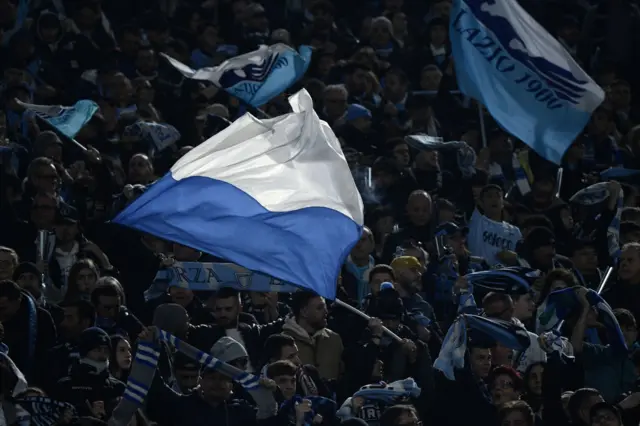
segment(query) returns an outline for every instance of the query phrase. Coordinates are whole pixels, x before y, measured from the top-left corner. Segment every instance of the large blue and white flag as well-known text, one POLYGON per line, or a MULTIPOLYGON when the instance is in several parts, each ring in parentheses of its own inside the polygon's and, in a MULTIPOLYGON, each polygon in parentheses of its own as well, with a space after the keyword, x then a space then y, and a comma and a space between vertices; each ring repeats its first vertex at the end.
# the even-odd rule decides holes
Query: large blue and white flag
POLYGON ((458 84, 463 93, 482 102, 500 125, 507 131, 523 141, 546 159, 559 164, 564 153, 588 122, 592 112, 604 101, 604 92, 580 67, 566 50, 514 0, 455 0, 450 23, 450 35, 458 84))
POLYGON ((243 116, 228 127, 182 157, 163 178, 156 182, 113 220, 118 223, 203 251, 245 267, 313 291, 328 298, 335 298, 338 273, 347 255, 360 238, 363 221, 363 204, 338 141, 330 127, 314 113, 312 98, 303 89, 289 99, 293 113, 262 121, 249 114, 243 116))
POLYGON ((99 108, 95 102, 88 100, 80 100, 70 107, 65 107, 58 105, 39 105, 26 103, 16 100, 18 104, 25 108, 44 120, 68 138, 73 139, 86 123, 89 122, 95 113, 99 108))
POLYGON ((301 46, 298 52, 287 45, 278 43, 270 46, 263 45, 258 50, 232 58, 215 67, 208 67, 195 70, 165 54, 162 54, 172 65, 186 77, 195 80, 209 81, 253 107, 260 107, 282 93, 301 78, 305 73, 310 63, 312 50, 310 46, 301 46))

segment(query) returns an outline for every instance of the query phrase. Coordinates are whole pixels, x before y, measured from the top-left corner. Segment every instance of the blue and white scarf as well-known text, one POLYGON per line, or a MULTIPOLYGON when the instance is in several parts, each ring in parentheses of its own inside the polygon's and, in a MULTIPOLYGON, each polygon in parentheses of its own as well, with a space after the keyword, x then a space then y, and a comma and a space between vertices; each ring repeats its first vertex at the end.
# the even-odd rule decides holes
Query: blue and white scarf
POLYGON ((24 397, 15 399, 14 402, 28 414, 29 424, 33 426, 47 426, 56 425, 63 415, 68 410, 75 412, 75 408, 71 404, 54 400, 48 397, 34 396, 30 397, 24 397))
POLYGON ((359 308, 362 308, 362 302, 369 292, 369 274, 375 265, 375 261, 373 257, 369 255, 369 263, 363 267, 360 267, 354 264, 350 255, 345 263, 345 268, 356 278, 357 282, 356 296, 359 308))

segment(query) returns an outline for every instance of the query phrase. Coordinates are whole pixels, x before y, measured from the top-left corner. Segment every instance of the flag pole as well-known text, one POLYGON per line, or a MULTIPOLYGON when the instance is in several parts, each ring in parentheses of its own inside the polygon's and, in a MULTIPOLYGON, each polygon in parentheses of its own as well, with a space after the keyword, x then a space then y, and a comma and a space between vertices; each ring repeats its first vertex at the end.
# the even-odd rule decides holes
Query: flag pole
POLYGON ((65 135, 44 119, 37 114, 35 114, 35 116, 38 120, 39 122, 43 123, 49 128, 57 134, 62 136, 62 139, 67 140, 71 142, 83 151, 87 153, 87 148, 83 146, 83 145, 73 138, 71 138, 65 135))
MULTIPOLYGON (((339 306, 344 308, 357 315, 368 321, 373 318, 356 308, 338 299, 335 299, 335 303, 339 306)), ((383 332, 401 344, 404 340, 401 338, 386 327, 382 327, 383 332)))
MULTIPOLYGON (((597 290, 597 294, 600 295, 604 289, 613 272, 613 267, 609 266, 606 271, 605 274, 600 283, 597 290)), ((563 325, 565 321, 563 320, 558 323, 558 324, 555 328, 556 331, 559 332, 563 325)))
POLYGON ((480 126, 483 148, 487 148, 487 140, 485 124, 484 117, 483 107, 481 103, 477 101, 480 126))
POLYGON ((563 169, 564 168, 560 167, 557 172, 556 177, 556 191, 555 196, 560 199, 560 194, 562 186, 563 173, 563 169))

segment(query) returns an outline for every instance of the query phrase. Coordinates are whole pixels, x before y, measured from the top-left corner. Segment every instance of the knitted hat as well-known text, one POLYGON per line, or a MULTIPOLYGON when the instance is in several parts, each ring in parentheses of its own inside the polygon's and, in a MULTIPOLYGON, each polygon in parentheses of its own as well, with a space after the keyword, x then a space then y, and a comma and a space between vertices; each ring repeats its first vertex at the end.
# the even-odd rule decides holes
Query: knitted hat
POLYGON ((84 357, 92 350, 104 346, 108 347, 111 351, 111 341, 109 336, 103 329, 96 327, 92 327, 83 331, 80 335, 78 345, 78 350, 80 357, 84 357))
POLYGON ((555 245, 555 237, 552 231, 545 227, 536 227, 531 230, 525 239, 525 245, 529 250, 533 250, 544 246, 555 245))
POLYGON ((14 271, 13 278, 14 281, 18 281, 21 275, 28 273, 33 274, 40 277, 41 273, 35 264, 30 262, 23 262, 18 265, 14 271))
POLYGON ((395 258, 392 262, 390 266, 395 270, 399 268, 420 268, 422 267, 420 263, 416 257, 412 256, 402 256, 395 258))
POLYGON ((184 329, 189 320, 188 314, 185 308, 180 305, 172 303, 159 305, 155 310, 153 318, 153 325, 163 330, 173 334, 184 329))
POLYGON ((219 339, 213 346, 210 351, 212 356, 223 362, 230 362, 239 358, 248 357, 248 353, 242 344, 230 337, 224 336, 219 339))

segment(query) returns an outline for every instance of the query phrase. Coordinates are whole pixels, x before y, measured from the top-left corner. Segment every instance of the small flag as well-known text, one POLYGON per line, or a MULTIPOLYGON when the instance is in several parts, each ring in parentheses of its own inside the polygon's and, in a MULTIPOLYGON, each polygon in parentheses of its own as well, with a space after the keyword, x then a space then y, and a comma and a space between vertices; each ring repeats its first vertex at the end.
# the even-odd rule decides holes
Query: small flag
POLYGON ((514 0, 455 0, 451 14, 450 35, 457 79, 462 93, 483 103, 494 118, 504 129, 524 142, 549 161, 559 164, 564 153, 590 120, 591 114, 604 100, 604 92, 580 67, 562 45, 540 25, 514 0))
POLYGON ((195 70, 165 54, 162 54, 172 65, 186 77, 194 80, 209 81, 250 105, 257 108, 265 104, 275 97, 281 94, 302 77, 310 64, 312 50, 310 46, 301 46, 298 52, 284 44, 279 43, 271 46, 261 46, 258 50, 232 58, 215 67, 208 67, 195 70))
POLYGON ((65 107, 58 105, 38 105, 26 103, 16 100, 21 106, 34 113, 52 126, 61 133, 70 139, 73 139, 86 123, 89 122, 95 113, 99 108, 95 102, 88 100, 80 100, 70 107, 65 107))

